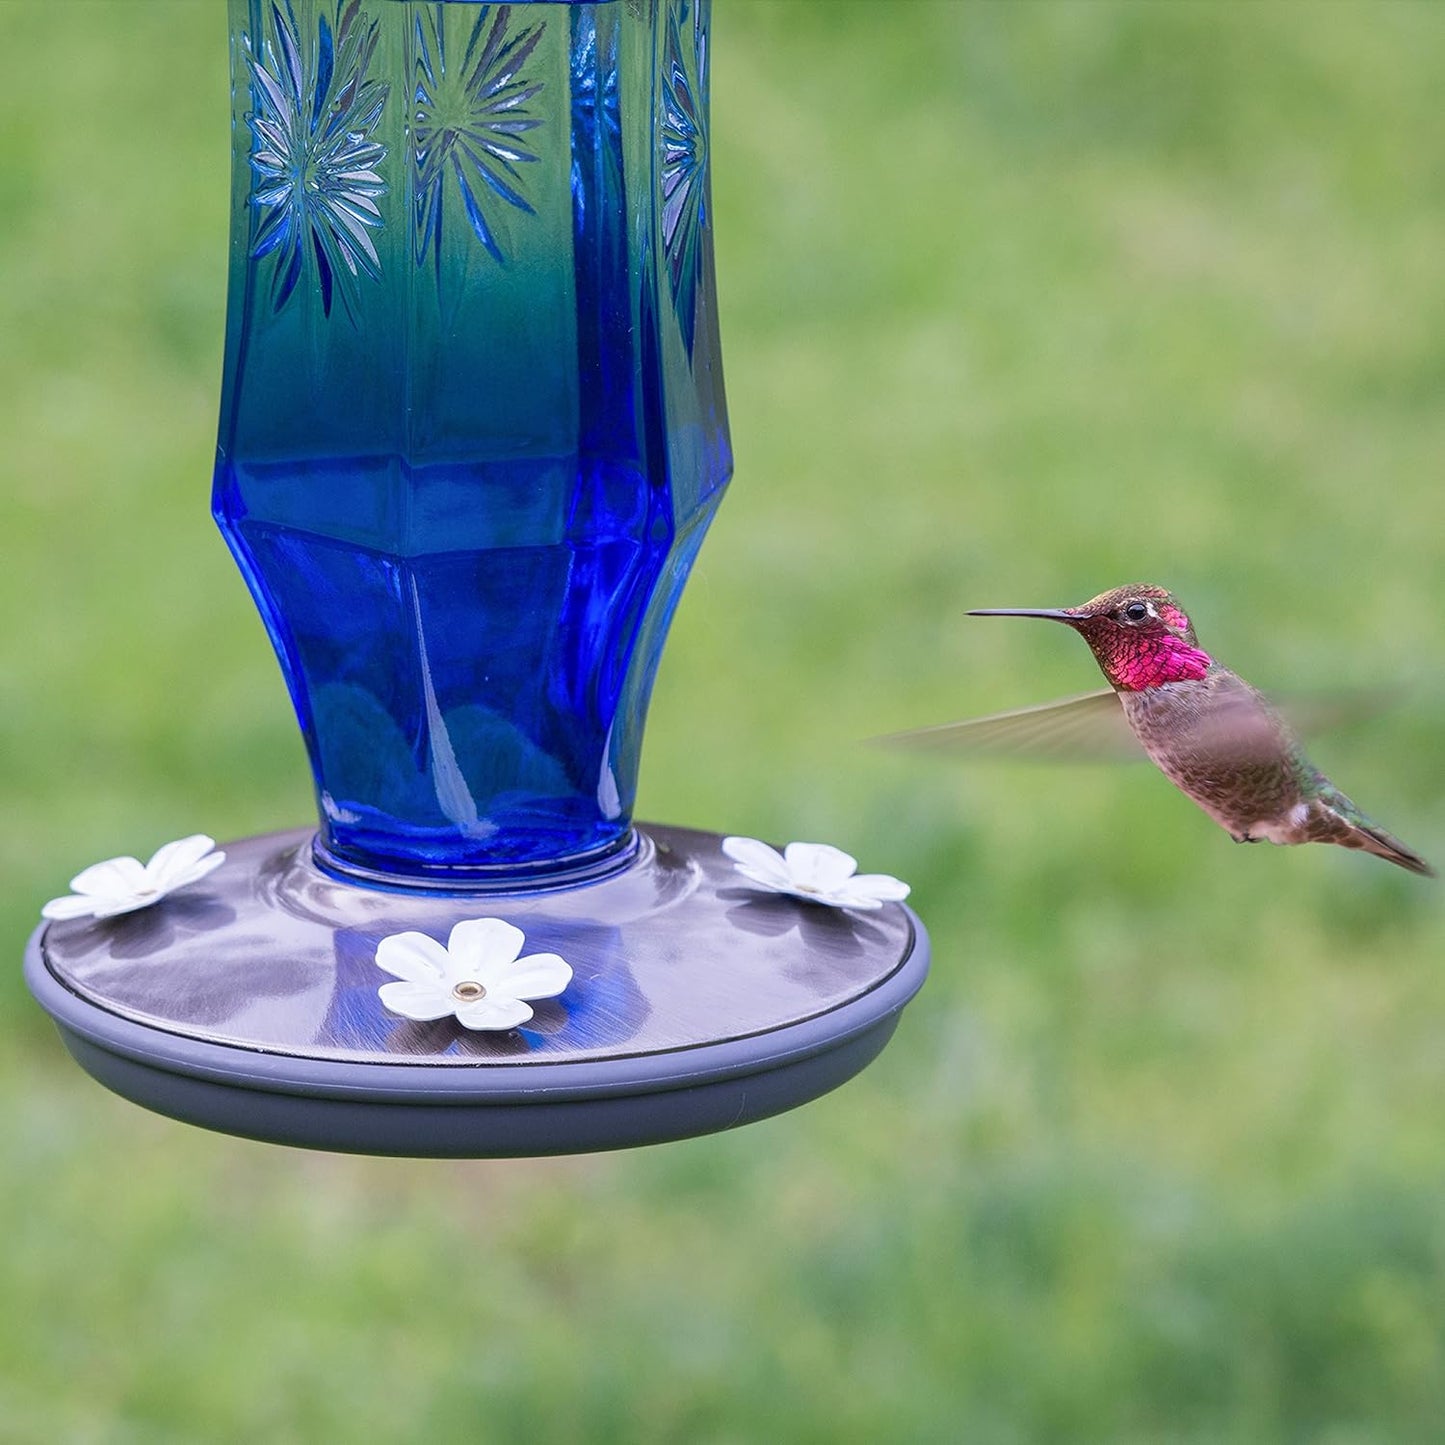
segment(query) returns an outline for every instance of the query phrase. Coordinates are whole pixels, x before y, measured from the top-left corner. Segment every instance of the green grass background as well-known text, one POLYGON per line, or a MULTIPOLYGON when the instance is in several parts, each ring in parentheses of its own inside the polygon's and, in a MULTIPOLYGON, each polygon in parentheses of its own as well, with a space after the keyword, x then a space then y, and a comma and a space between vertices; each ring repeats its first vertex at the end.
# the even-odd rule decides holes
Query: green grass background
POLYGON ((0 978, 0 1436, 3 1442, 621 1441, 1431 1441, 1445 1428, 1445 933, 1440 888, 1341 850, 1240 849, 1150 771, 940 765, 860 748, 858 738, 1094 687, 1093 663, 1062 629, 965 619, 967 606, 1067 604, 1131 578, 1174 586, 1211 647, 1262 686, 1406 685, 1399 707, 1314 749, 1344 787, 1419 850, 1445 861, 1445 760, 1435 679, 1445 658, 1445 6, 1354 4, 718 0, 714 52, 715 217, 737 475, 679 612, 649 723, 640 815, 768 837, 829 839, 908 879, 934 938, 935 972, 878 1064, 808 1109, 727 1135, 623 1154, 541 1162, 391 1162, 274 1149, 167 1122, 110 1096, 72 1066, 20 982, 20 950, 40 906, 84 863, 204 828, 222 839, 306 821, 312 806, 300 742, 261 626, 207 514, 222 333, 228 153, 224 7, 204 0, 0 0, 0 924, 11 963, 0 978))

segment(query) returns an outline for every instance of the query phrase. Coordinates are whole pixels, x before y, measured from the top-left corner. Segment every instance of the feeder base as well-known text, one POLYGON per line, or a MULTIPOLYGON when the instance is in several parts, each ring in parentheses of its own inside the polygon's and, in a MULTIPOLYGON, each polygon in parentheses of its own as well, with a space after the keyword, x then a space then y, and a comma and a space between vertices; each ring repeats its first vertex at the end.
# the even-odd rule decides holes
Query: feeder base
POLYGON ((880 1052, 928 971, 928 936, 913 911, 898 903, 874 912, 843 911, 759 891, 740 876, 713 834, 644 824, 630 865, 595 882, 560 888, 459 895, 393 891, 340 881, 313 863, 309 830, 226 843, 227 863, 203 881, 148 909, 111 920, 52 922, 36 930, 26 951, 26 981, 82 1068, 127 1099, 187 1122, 269 1142, 349 1152, 427 1157, 508 1157, 584 1152, 678 1139, 752 1122, 809 1101, 851 1078, 880 1052), (560 953, 574 971, 561 998, 535 1003, 531 1021, 508 1033, 473 1033, 451 1019, 418 1024, 386 1011, 376 991, 391 978, 375 964, 376 946, 386 935, 415 929, 444 942, 456 921, 501 917, 525 932, 524 953, 560 953))

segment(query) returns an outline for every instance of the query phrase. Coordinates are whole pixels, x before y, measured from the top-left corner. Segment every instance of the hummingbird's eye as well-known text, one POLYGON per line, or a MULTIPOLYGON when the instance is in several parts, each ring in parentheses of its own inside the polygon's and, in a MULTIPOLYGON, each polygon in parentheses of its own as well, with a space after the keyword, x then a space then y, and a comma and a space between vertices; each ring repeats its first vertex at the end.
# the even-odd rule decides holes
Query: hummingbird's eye
POLYGON ((1135 601, 1128 604, 1123 610, 1124 618, 1132 622, 1139 622, 1143 620, 1149 615, 1147 606, 1143 602, 1135 601))

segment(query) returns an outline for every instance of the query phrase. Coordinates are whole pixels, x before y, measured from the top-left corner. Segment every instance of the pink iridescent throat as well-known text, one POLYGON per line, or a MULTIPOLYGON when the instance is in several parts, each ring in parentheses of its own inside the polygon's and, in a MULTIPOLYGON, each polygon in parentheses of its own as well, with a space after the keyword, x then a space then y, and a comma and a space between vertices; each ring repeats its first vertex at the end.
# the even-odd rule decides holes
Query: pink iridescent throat
POLYGON ((1122 636, 1098 653, 1099 661, 1108 680, 1117 688, 1129 691, 1142 691, 1167 683, 1203 679, 1212 661, 1207 653, 1178 636, 1166 634, 1158 636, 1122 636))

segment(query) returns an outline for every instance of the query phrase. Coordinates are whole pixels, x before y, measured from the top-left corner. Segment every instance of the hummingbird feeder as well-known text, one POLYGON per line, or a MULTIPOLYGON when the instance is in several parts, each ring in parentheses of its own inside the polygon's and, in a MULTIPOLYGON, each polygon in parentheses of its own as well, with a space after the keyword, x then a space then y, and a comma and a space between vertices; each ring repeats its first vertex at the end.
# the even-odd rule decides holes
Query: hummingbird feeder
POLYGON ((85 870, 30 941, 26 979, 80 1064, 119 1094, 182 1120, 274 1142, 380 1154, 474 1156, 560 1153, 654 1142, 730 1127, 800 1104, 845 1081, 878 1054, 928 971, 928 938, 895 879, 855 875, 853 859, 823 845, 793 844, 781 855, 755 841, 631 821, 644 719, 668 623, 732 470, 716 318, 708 148, 709 0, 520 0, 511 4, 385 0, 230 0, 233 153, 230 288, 213 511, 259 608, 284 672, 314 774, 320 826, 229 843, 219 855, 204 835, 85 870))

